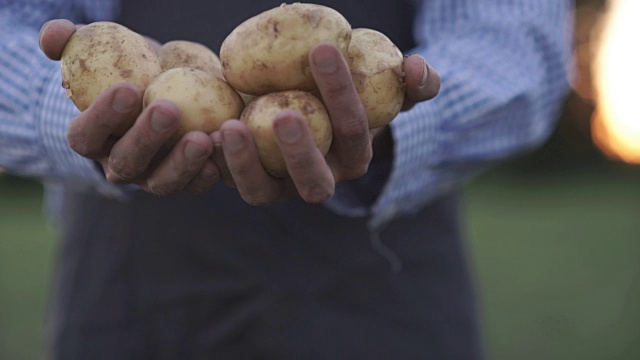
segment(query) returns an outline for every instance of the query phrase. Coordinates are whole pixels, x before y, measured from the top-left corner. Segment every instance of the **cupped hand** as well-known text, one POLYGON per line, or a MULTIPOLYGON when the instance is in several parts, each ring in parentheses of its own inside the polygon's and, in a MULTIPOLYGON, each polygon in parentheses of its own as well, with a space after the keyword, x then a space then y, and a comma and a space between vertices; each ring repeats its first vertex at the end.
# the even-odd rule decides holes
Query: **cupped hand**
MULTIPOLYGON (((254 205, 263 205, 298 195, 309 203, 319 203, 333 196, 336 183, 364 175, 374 154, 372 144, 384 144, 375 147, 377 153, 390 153, 392 149, 388 127, 369 131, 364 110, 353 85, 348 67, 342 55, 332 44, 319 44, 310 54, 311 69, 332 121, 334 139, 328 154, 324 158, 315 146, 310 131, 300 113, 285 110, 274 120, 274 129, 290 175, 285 179, 271 177, 261 165, 249 129, 238 120, 225 121, 220 131, 209 136, 200 132, 187 133, 169 152, 165 145, 178 126, 180 113, 174 105, 166 101, 153 102, 141 112, 141 95, 132 84, 116 84, 101 94, 90 108, 83 112, 69 124, 68 141, 74 151, 101 164, 108 181, 119 184, 138 184, 145 190, 158 194, 167 195, 184 190, 195 193, 204 191, 213 186, 221 176, 228 184, 236 187, 245 201, 254 205), (134 126, 121 137, 113 137, 113 131, 123 124, 132 122, 134 126)), ((439 89, 439 76, 419 55, 406 57, 404 65, 406 92, 404 109, 435 96, 439 89)), ((40 47, 49 58, 59 60, 64 46, 78 25, 65 20, 55 20, 43 25, 40 36, 40 47)))
MULTIPOLYGON (((170 102, 163 100, 153 102, 142 110, 142 94, 134 85, 127 83, 120 83, 112 86, 99 95, 90 107, 71 121, 68 128, 67 138, 69 145, 75 152, 100 164, 108 181, 117 184, 136 184, 146 191, 160 195, 168 195, 183 191, 194 193, 204 192, 215 184, 221 176, 218 168, 211 158, 214 149, 212 139, 204 132, 188 132, 171 148, 169 140, 179 126, 180 113, 177 107, 170 102), (134 125, 119 138, 113 135, 120 126, 132 123, 134 125)), ((59 60, 65 45, 76 29, 76 25, 66 20, 53 20, 43 26, 40 33, 40 48, 50 59, 59 60)))
MULTIPOLYGON (((308 203, 320 203, 332 197, 337 183, 357 178, 365 174, 374 155, 372 145, 379 143, 375 148, 381 157, 389 157, 393 146, 388 128, 369 130, 364 108, 355 89, 348 66, 343 56, 335 46, 323 43, 316 46, 309 55, 311 70, 331 119, 333 130, 333 142, 327 155, 323 157, 315 145, 309 128, 300 113, 293 111, 283 111, 274 118, 274 128, 277 141, 286 163, 290 178, 274 178, 267 173, 260 163, 255 146, 249 130, 242 122, 235 120, 226 121, 219 131, 210 135, 216 149, 213 157, 226 183, 237 188, 243 199, 251 205, 265 205, 297 195, 308 203)), ((418 102, 428 100, 437 95, 440 85, 439 76, 419 54, 406 57, 404 64, 406 91, 404 109, 408 109, 418 102)))
POLYGON ((141 96, 133 85, 126 83, 114 85, 99 95, 91 106, 70 122, 67 137, 70 147, 79 154, 100 163, 108 180, 115 184, 136 184, 146 191, 160 195, 169 195, 183 191, 194 193, 200 193, 213 186, 219 177, 219 172, 213 161, 209 159, 213 151, 213 144, 208 135, 202 132, 188 132, 171 148, 167 147, 172 136, 178 128, 180 114, 178 108, 170 102, 165 100, 154 101, 141 112, 141 96), (133 118, 134 124, 121 138, 112 135, 122 123, 130 122, 133 118))

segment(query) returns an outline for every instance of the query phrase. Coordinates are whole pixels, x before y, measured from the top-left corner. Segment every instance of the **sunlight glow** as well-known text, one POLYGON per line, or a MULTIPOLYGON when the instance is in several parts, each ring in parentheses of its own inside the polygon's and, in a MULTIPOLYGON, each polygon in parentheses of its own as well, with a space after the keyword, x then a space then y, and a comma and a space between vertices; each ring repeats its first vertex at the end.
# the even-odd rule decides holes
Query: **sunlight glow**
POLYGON ((640 42, 638 38, 640 34, 640 0, 609 0, 609 7, 608 12, 604 17, 601 37, 595 54, 594 75, 597 109, 593 119, 593 134, 594 142, 609 156, 626 162, 640 164, 640 42))

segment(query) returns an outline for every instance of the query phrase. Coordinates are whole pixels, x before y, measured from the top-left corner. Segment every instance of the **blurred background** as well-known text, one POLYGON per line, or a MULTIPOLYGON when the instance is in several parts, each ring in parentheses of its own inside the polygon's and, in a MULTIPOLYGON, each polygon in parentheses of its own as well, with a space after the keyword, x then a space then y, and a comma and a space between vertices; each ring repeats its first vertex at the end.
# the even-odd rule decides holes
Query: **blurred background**
MULTIPOLYGON (((577 0, 575 46, 577 73, 554 134, 542 148, 489 171, 468 184, 465 206, 470 253, 479 286, 488 359, 505 360, 574 359, 589 360, 640 359, 640 107, 638 85, 640 81, 640 0, 577 0)), ((42 349, 46 306, 56 248, 55 234, 42 211, 42 188, 39 183, 0 173, 0 359, 23 360, 39 359, 42 349)))

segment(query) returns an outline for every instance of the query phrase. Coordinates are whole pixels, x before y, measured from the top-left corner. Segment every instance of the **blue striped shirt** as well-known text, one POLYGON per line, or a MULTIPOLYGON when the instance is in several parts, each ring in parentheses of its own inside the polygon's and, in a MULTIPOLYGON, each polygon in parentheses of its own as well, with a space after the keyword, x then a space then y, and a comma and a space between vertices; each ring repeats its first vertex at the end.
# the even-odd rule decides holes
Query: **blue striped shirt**
MULTIPOLYGON (((372 227, 379 228, 392 219, 419 210, 436 196, 457 186, 489 165, 534 147, 544 141, 554 127, 554 120, 568 85, 572 0, 420 0, 414 31, 418 46, 411 53, 421 53, 441 74, 441 92, 434 100, 421 103, 409 111, 401 113, 391 124, 395 147, 395 157, 388 181, 373 206, 365 207, 340 190, 326 205, 344 215, 369 216, 372 227)), ((38 30, 50 18, 66 18, 78 23, 116 19, 118 12, 118 1, 63 0, 17 1, 0 0, 0 151, 0 166, 21 175, 39 178, 48 183, 71 182, 114 196, 122 195, 121 188, 107 182, 92 162, 74 153, 66 143, 66 127, 77 111, 62 89, 59 64, 46 58, 38 47, 38 30)))

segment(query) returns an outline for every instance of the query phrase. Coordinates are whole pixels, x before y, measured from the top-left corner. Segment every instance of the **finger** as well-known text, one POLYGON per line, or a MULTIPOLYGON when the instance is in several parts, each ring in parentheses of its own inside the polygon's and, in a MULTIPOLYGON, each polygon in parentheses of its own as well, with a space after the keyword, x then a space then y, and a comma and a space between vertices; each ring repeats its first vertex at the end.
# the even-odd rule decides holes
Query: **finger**
POLYGON ((220 178, 220 172, 219 170, 213 161, 209 159, 205 163, 199 173, 186 185, 184 189, 187 193, 194 194, 200 194, 205 192, 213 187, 217 183, 220 178))
POLYGON ((293 111, 283 111, 274 118, 274 131, 276 135, 276 140, 284 158, 290 176, 301 198, 310 203, 320 203, 332 197, 335 191, 335 186, 333 174, 320 151, 315 144, 311 131, 300 113, 293 111))
POLYGON ((76 26, 71 21, 64 19, 57 19, 46 22, 42 27, 40 31, 39 40, 40 48, 46 56, 53 60, 60 60, 63 49, 71 36, 76 30, 76 26))
POLYGON ((109 171, 106 177, 111 181, 117 183, 128 182, 146 172, 151 161, 175 132, 179 124, 179 109, 171 102, 164 100, 160 100, 152 103, 144 110, 135 123, 115 145, 109 156, 109 171))
POLYGON ((211 158, 216 165, 224 182, 229 186, 235 188, 236 186, 232 176, 227 165, 226 160, 224 155, 224 151, 222 143, 222 136, 219 130, 210 135, 211 138, 214 145, 214 150, 211 158))
POLYGON ((323 100, 330 115, 334 134, 331 150, 328 158, 337 165, 337 176, 347 179, 359 177, 366 173, 367 167, 372 155, 366 113, 353 84, 348 66, 338 49, 330 44, 323 43, 313 48, 310 54, 311 71, 322 95, 323 100))
POLYGON ((68 124, 67 139, 71 148, 81 155, 90 158, 105 156, 105 144, 111 139, 114 132, 125 124, 132 123, 136 119, 141 107, 141 100, 138 89, 134 85, 126 83, 121 83, 112 86, 99 95, 91 106, 68 124))
POLYGON ((282 180, 271 177, 264 169, 259 159, 257 151, 249 130, 243 123, 237 120, 228 120, 223 123, 220 131, 222 139, 223 152, 228 169, 239 192, 244 201, 251 205, 266 205, 282 199, 283 197, 282 189, 280 184, 282 180))
POLYGON ((166 196, 174 194, 184 190, 185 186, 191 182, 202 170, 213 150, 213 144, 206 133, 193 131, 186 134, 156 168, 148 179, 146 183, 148 191, 158 195, 166 196))
POLYGON ((420 55, 415 54, 406 58, 404 62, 403 68, 405 75, 405 85, 406 83, 405 100, 403 110, 409 109, 416 103, 434 98, 438 94, 440 87, 440 77, 436 70, 431 67, 420 55))

